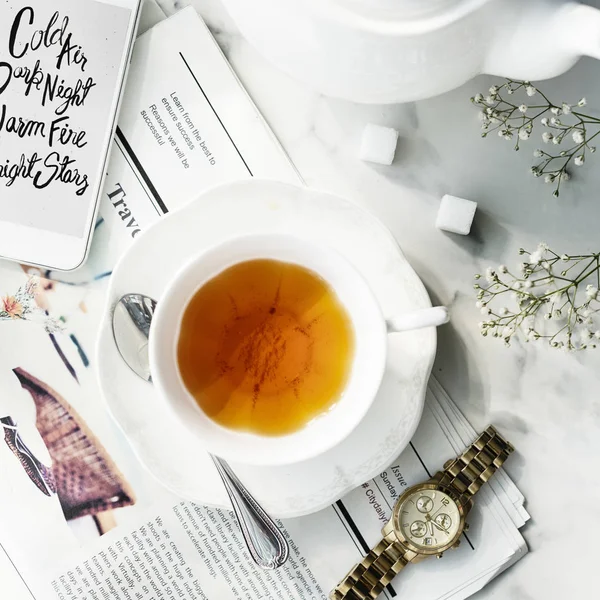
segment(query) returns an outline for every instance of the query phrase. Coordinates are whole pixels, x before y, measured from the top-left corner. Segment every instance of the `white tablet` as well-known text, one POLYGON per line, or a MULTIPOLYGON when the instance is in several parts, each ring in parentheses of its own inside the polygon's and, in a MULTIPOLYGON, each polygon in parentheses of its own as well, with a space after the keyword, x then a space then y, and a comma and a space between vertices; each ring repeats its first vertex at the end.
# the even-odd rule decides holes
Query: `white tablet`
POLYGON ((117 113, 140 11, 141 0, 15 0, 0 3, 0 257, 55 269, 72 270, 82 265, 88 252, 116 121, 117 113))

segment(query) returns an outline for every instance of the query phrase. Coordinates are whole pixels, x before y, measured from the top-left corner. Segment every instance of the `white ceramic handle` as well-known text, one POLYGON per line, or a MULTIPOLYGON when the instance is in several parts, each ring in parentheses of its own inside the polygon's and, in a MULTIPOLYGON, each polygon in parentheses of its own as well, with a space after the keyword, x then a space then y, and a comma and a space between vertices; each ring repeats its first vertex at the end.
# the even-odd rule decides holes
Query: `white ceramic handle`
POLYGON ((424 328, 427 327, 443 325, 449 321, 448 309, 443 306, 437 306, 397 316, 387 319, 387 328, 390 333, 400 332, 424 328))

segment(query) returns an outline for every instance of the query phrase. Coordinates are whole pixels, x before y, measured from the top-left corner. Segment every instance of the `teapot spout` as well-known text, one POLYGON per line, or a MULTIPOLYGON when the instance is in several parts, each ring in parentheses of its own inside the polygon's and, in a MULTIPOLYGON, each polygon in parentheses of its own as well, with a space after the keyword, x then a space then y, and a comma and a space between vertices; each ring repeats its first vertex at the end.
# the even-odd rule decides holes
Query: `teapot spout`
POLYGON ((578 58, 585 55, 600 59, 600 10, 592 7, 574 2, 569 2, 550 12, 546 3, 544 11, 537 2, 531 4, 528 10, 524 9, 517 25, 506 29, 496 36, 484 64, 484 73, 531 81, 546 79, 562 74, 574 65, 578 58))

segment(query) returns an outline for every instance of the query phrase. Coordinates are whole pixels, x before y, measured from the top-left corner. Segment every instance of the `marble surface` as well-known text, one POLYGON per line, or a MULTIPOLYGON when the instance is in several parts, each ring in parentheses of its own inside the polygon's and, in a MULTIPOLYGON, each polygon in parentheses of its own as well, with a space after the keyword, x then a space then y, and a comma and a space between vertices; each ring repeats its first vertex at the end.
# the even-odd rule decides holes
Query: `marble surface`
MULTIPOLYGON (((519 449, 506 468, 526 496, 532 519, 523 531, 532 552, 476 596, 480 600, 493 598, 517 600, 589 597, 596 585, 598 549, 593 545, 600 534, 600 484, 597 475, 600 453, 600 352, 570 355, 541 346, 515 344, 508 350, 497 340, 481 338, 477 326, 480 316, 474 304, 472 275, 490 265, 517 263, 517 250, 544 241, 559 252, 598 251, 600 215, 600 158, 592 158, 556 200, 548 187, 528 174, 536 141, 527 142, 521 152, 512 152, 511 145, 495 136, 482 141, 470 96, 489 87, 493 80, 483 76, 444 96, 412 104, 392 106, 361 106, 325 98, 277 71, 244 40, 218 0, 158 0, 167 14, 192 3, 209 25, 237 73, 304 178, 308 185, 345 195, 375 213, 389 227, 428 288, 433 300, 451 306, 452 324, 440 330, 438 357, 433 371, 477 430, 493 421, 519 449), (401 131, 395 163, 390 167, 378 167, 357 160, 361 131, 367 122, 391 126, 401 131), (450 193, 480 202, 472 235, 466 237, 442 233, 433 227, 441 195, 450 193)), ((590 111, 600 112, 600 63, 585 58, 568 73, 542 86, 553 98, 572 101, 586 95, 590 111)))

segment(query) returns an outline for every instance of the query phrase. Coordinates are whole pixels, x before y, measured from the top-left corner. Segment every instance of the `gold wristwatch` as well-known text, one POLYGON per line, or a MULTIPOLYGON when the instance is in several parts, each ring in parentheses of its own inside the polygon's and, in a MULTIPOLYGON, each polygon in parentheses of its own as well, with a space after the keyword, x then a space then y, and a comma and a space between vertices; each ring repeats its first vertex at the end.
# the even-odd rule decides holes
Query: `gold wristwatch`
POLYGON ((460 535, 468 528, 465 520, 473 504, 472 498, 514 450, 513 446, 502 437, 494 427, 490 425, 462 455, 445 463, 443 471, 437 473, 427 481, 409 488, 400 496, 393 509, 391 519, 382 530, 383 538, 360 563, 356 565, 330 594, 330 600, 374 600, 403 568, 410 563, 416 563, 431 556, 441 557, 445 550, 458 547, 460 535))

